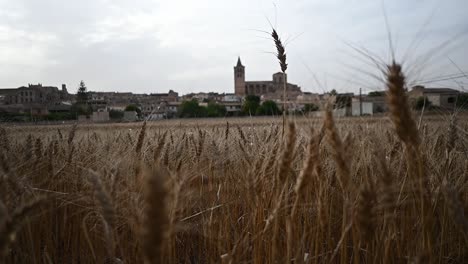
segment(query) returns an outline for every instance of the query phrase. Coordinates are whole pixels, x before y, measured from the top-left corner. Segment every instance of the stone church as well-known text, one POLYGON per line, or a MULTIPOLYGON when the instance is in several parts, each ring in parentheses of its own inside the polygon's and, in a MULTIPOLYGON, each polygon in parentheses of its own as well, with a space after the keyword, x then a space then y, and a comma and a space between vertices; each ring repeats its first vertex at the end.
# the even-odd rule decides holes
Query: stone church
POLYGON ((245 81, 245 66, 243 66, 239 56, 237 64, 234 68, 234 74, 235 94, 239 96, 253 95, 260 96, 264 100, 277 100, 282 101, 283 95, 284 83, 286 81, 287 85, 286 91, 287 101, 292 101, 296 100, 297 96, 301 95, 302 93, 301 89, 298 85, 289 83, 287 81, 287 74, 280 72, 273 74, 272 80, 268 81, 245 81))

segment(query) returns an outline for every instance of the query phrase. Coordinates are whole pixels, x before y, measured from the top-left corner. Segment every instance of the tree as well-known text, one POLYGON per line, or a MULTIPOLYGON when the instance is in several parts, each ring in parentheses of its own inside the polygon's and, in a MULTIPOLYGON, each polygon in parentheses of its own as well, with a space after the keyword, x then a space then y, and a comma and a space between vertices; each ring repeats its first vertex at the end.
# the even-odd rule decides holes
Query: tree
POLYGON ((210 101, 206 109, 206 115, 209 117, 223 117, 225 116, 227 111, 225 106, 212 101, 210 101))
POLYGON ((319 110, 319 107, 316 105, 312 103, 308 104, 305 104, 304 107, 304 112, 308 113, 309 112, 313 112, 319 110))
POLYGON ((336 109, 348 107, 351 107, 352 103, 352 97, 346 94, 336 95, 336 99, 334 107, 336 109))
POLYGON ((261 106, 257 108, 256 113, 258 115, 277 115, 281 114, 281 112, 277 105, 274 101, 268 100, 264 102, 263 102, 261 106))
POLYGON ((253 95, 249 95, 247 96, 246 96, 245 100, 242 106, 242 112, 247 115, 254 115, 256 112, 260 104, 260 97, 253 95))
POLYGON ((199 102, 195 99, 193 99, 189 101, 184 101, 180 106, 178 112, 178 117, 186 118, 195 117, 202 117, 206 116, 206 108, 199 106, 199 102))
POLYGON ((115 110, 111 110, 110 109, 109 114, 110 119, 117 120, 119 120, 123 118, 124 117, 124 113, 123 111, 115 110))
POLYGON ((429 109, 431 106, 432 105, 431 101, 429 101, 427 97, 423 96, 419 96, 414 103, 413 108, 417 110, 422 110, 424 108, 429 109))
POLYGON ((77 101, 74 105, 73 103, 71 110, 72 116, 84 115, 88 116, 92 113, 92 109, 90 105, 88 105, 88 97, 87 88, 84 82, 85 81, 80 81, 80 84, 77 93, 77 101))
POLYGON ((456 107, 462 109, 468 109, 468 94, 466 93, 461 93, 456 100, 456 107))
POLYGON ((88 116, 93 113, 91 106, 87 105, 89 104, 76 103, 74 104, 73 104, 70 110, 71 114, 76 118, 79 115, 84 115, 88 116))
POLYGON ((142 114, 141 110, 138 106, 134 104, 131 104, 126 106, 125 111, 132 111, 136 112, 139 118, 141 118, 142 114))
POLYGON ((83 80, 79 82, 81 83, 80 84, 77 93, 77 102, 80 104, 87 104, 88 98, 87 88, 83 80))
POLYGON ((369 92, 368 95, 370 97, 374 97, 385 96, 385 92, 383 91, 371 91, 373 92, 369 92))
POLYGON ((332 89, 329 93, 330 95, 335 96, 338 94, 336 90, 334 89, 332 89))

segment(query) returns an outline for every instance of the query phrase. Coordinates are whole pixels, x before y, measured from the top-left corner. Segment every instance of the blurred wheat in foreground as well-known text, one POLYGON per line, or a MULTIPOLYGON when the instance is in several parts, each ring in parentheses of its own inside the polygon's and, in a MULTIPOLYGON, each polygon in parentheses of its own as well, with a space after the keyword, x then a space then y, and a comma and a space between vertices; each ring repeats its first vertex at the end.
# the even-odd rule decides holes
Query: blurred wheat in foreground
POLYGON ((0 134, 0 262, 5 263, 465 263, 468 259, 468 165, 467 116, 458 115, 456 125, 444 116, 426 116, 419 131, 400 94, 404 77, 400 75, 398 65, 390 65, 388 79, 391 122, 388 118, 334 119, 330 112, 322 119, 300 118, 290 122, 283 137, 281 119, 228 119, 229 123, 213 120, 162 121, 157 123, 134 124, 20 127, 2 127, 0 134))

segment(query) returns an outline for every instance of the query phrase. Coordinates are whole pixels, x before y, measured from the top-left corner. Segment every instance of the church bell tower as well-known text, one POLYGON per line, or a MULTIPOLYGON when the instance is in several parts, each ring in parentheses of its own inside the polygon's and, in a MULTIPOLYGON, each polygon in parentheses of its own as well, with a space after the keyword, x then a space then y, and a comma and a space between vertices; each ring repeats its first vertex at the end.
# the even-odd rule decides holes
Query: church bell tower
POLYGON ((239 96, 245 96, 246 92, 245 75, 245 67, 243 66, 239 56, 237 63, 237 64, 234 68, 234 74, 235 94, 239 96))

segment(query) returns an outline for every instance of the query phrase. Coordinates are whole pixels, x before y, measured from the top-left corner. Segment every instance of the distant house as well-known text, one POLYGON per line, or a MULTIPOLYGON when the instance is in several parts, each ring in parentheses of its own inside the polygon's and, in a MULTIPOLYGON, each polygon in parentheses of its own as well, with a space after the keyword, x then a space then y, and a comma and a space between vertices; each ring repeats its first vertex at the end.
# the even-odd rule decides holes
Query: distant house
POLYGON ((222 99, 223 102, 241 102, 242 100, 242 98, 241 97, 234 94, 225 94, 222 99))
POLYGON ((109 112, 105 111, 100 111, 98 112, 93 112, 91 117, 91 121, 94 122, 108 122, 110 119, 109 112))
POLYGON ((170 118, 175 117, 179 109, 179 108, 182 103, 180 102, 170 102, 166 104, 166 114, 168 118, 170 118))
POLYGON ((154 100, 164 102, 177 102, 179 97, 178 93, 173 91, 174 90, 169 90, 169 92, 167 93, 154 93, 150 94, 150 98, 151 96, 154 100))
POLYGON ((387 112, 388 110, 388 106, 387 104, 385 95, 370 96, 368 95, 366 96, 362 96, 362 101, 364 102, 368 102, 372 103, 373 111, 373 113, 380 113, 387 112))
POLYGON ((231 115, 235 115, 236 113, 240 113, 242 108, 242 102, 221 102, 221 104, 225 106, 227 113, 231 115))
POLYGON ((50 86, 44 86, 41 84, 34 85, 30 83, 27 87, 23 86, 16 89, 4 89, 0 89, 0 94, 4 94, 3 104, 14 104, 46 104, 70 100, 70 95, 69 95, 65 85, 62 85, 62 90, 60 90, 56 87, 50 86), (6 92, 1 92, 3 90, 6 92))
POLYGON ((423 86, 414 86, 411 91, 408 92, 408 96, 412 102, 416 101, 420 97, 426 97, 431 104, 435 106, 439 107, 443 109, 454 109, 456 105, 456 101, 458 96, 460 95, 460 91, 454 89, 446 88, 426 88, 423 86))
POLYGON ((138 119, 138 117, 137 112, 133 111, 124 111, 123 121, 131 122, 139 120, 138 119))
POLYGON ((362 114, 365 115, 379 113, 387 112, 388 110, 388 106, 386 100, 385 94, 383 91, 382 94, 372 93, 368 95, 356 96, 353 97, 352 102, 352 114, 353 116, 358 115, 356 111, 360 110, 361 106, 360 105, 360 101, 365 105, 362 114), (373 109, 368 109, 371 105, 373 109), (370 110, 372 110, 372 113, 371 112, 370 110))
POLYGON ((352 116, 371 115, 375 114, 374 113, 374 111, 373 102, 361 102, 354 100, 353 99, 352 106, 352 116))
POLYGON ((108 105, 107 108, 110 112, 111 110, 115 111, 125 111, 125 108, 129 105, 125 103, 116 103, 114 104, 108 105))
POLYGON ((33 115, 46 115, 55 110, 60 111, 65 111, 69 108, 67 103, 71 101, 72 97, 68 92, 64 83, 61 90, 53 86, 44 86, 41 84, 29 84, 28 86, 24 86, 14 89, 0 89, 0 111, 14 113, 25 113, 33 115))

